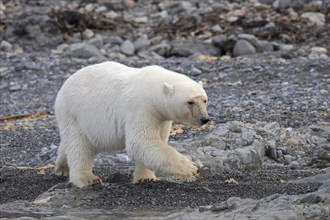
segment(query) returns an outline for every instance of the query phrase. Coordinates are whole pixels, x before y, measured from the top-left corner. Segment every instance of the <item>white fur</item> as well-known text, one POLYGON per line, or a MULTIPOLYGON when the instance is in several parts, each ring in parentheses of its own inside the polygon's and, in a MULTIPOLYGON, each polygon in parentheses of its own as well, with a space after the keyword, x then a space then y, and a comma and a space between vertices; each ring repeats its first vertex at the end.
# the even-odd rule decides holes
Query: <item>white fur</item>
POLYGON ((129 156, 136 162, 136 168, 134 173, 133 182, 147 179, 156 180, 155 171, 184 180, 191 181, 197 177, 197 167, 186 157, 167 144, 172 122, 174 120, 193 125, 198 125, 200 117, 207 117, 206 105, 198 104, 190 111, 186 102, 191 99, 207 99, 207 95, 200 84, 181 74, 176 73, 157 66, 150 66, 142 68, 133 68, 114 62, 105 62, 100 64, 92 65, 79 70, 66 81, 57 95, 55 106, 55 114, 59 126, 61 138, 56 165, 56 175, 70 175, 70 181, 79 187, 90 184, 98 183, 102 181, 92 173, 92 165, 95 155, 100 152, 114 152, 126 149, 129 156))

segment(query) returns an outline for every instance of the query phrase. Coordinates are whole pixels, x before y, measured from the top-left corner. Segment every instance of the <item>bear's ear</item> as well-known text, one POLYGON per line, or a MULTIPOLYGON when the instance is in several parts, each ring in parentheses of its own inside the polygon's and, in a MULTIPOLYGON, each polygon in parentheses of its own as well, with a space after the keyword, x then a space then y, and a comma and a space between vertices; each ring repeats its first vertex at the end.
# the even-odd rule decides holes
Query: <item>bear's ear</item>
POLYGON ((164 85, 164 93, 167 95, 171 96, 175 93, 175 89, 173 85, 170 84, 165 82, 164 85))
POLYGON ((199 85, 203 88, 203 82, 202 81, 198 81, 199 85))

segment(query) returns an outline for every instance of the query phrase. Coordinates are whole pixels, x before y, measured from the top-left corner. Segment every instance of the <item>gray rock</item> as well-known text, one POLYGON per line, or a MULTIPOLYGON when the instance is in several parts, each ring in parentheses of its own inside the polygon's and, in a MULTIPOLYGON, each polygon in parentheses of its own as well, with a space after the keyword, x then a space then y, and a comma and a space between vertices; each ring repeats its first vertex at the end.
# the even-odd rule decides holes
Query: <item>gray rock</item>
POLYGON ((200 54, 214 56, 218 56, 221 54, 221 50, 213 45, 211 44, 202 42, 196 39, 192 40, 175 40, 171 42, 171 50, 169 55, 172 56, 187 57, 200 54))
POLYGON ((148 21, 148 17, 147 16, 144 16, 140 17, 134 17, 133 21, 136 23, 147 23, 148 21))
POLYGON ((318 26, 323 26, 325 23, 325 15, 321 13, 317 12, 306 12, 301 15, 302 18, 307 18, 311 22, 318 26))
POLYGON ((273 7, 276 9, 278 9, 282 11, 289 7, 290 2, 287 0, 275 0, 273 3, 273 7))
POLYGON ((61 44, 56 47, 56 50, 60 52, 61 53, 62 53, 69 48, 69 45, 65 43, 66 44, 61 44))
POLYGON ((227 202, 221 202, 223 203, 219 203, 212 205, 213 206, 209 209, 213 212, 220 212, 225 210, 228 209, 228 205, 227 202))
POLYGON ((295 1, 283 0, 276 0, 273 2, 273 6, 274 8, 279 10, 282 11, 286 10, 288 8, 302 8, 305 4, 309 2, 311 0, 299 0, 295 1))
POLYGON ((242 139, 247 141, 248 145, 252 144, 252 143, 254 139, 254 134, 251 132, 247 131, 243 131, 241 135, 241 137, 242 139))
POLYGON ((6 15, 3 10, 0 10, 0 20, 5 19, 6 15))
POLYGON ((212 4, 212 8, 215 9, 225 10, 228 11, 232 10, 232 6, 229 2, 225 1, 223 2, 215 2, 212 4))
POLYGON ((40 64, 36 63, 25 63, 24 66, 24 68, 28 70, 32 70, 36 71, 41 70, 41 68, 40 64))
POLYGON ((122 2, 124 7, 129 8, 130 8, 134 7, 135 3, 135 1, 133 0, 123 0, 123 2, 122 2))
POLYGON ((239 156, 242 160, 242 163, 245 165, 249 165, 251 164, 253 160, 251 150, 248 148, 238 148, 237 150, 236 148, 236 153, 237 151, 239 156))
POLYGON ((283 33, 281 35, 280 33, 280 38, 283 43, 288 44, 292 44, 293 42, 292 38, 288 35, 283 33))
POLYGON ((94 46, 86 43, 74 43, 69 46, 68 54, 71 56, 81 58, 102 57, 100 56, 102 56, 98 49, 94 46))
POLYGON ((96 8, 95 11, 97 13, 103 13, 107 11, 107 7, 105 6, 100 6, 96 8))
POLYGON ((99 35, 96 35, 92 38, 87 41, 87 43, 94 46, 98 48, 101 48, 103 45, 103 40, 102 36, 98 34, 99 35))
POLYGON ((235 124, 230 124, 227 126, 229 130, 235 133, 241 133, 242 131, 242 129, 239 125, 235 124))
POLYGON ((167 8, 173 7, 178 5, 179 4, 181 3, 178 1, 161 1, 158 5, 159 8, 163 10, 167 8))
POLYGON ((277 158, 282 159, 283 158, 283 154, 281 150, 277 150, 277 158))
POLYGON ((22 89, 22 86, 16 83, 12 82, 9 84, 9 91, 12 92, 18 91, 22 89))
POLYGON ((261 43, 259 39, 253 35, 247 34, 239 34, 238 37, 239 40, 245 40, 252 44, 255 48, 260 49, 261 47, 261 43))
POLYGON ((293 170, 296 170, 301 168, 301 166, 299 162, 297 161, 291 161, 293 162, 289 163, 288 167, 293 170))
POLYGON ((123 42, 120 48, 121 52, 126 55, 130 55, 128 56, 134 55, 135 51, 135 49, 134 44, 129 40, 127 40, 123 42))
POLYGON ((255 54, 256 52, 256 50, 252 44, 251 44, 246 40, 241 40, 237 41, 234 47, 233 51, 233 55, 236 56, 240 56, 244 55, 255 54))
POLYGON ((261 50, 263 51, 261 52, 273 52, 274 50, 273 44, 269 42, 268 42, 264 44, 261 50))
POLYGON ((290 164, 293 160, 293 157, 290 155, 284 155, 285 163, 286 165, 290 164))
POLYGON ((324 184, 329 183, 330 177, 330 168, 327 168, 325 173, 321 173, 316 175, 307 177, 300 179, 294 180, 290 180, 289 183, 298 184, 303 183, 307 183, 316 182, 324 184))
POLYGON ((239 18, 240 17, 234 16, 230 16, 225 19, 230 23, 236 22, 239 18))
POLYGON ((0 50, 6 52, 11 52, 13 48, 13 47, 10 43, 4 40, 2 40, 0 44, 0 50))
POLYGON ((35 220, 38 218, 28 217, 19 217, 21 218, 17 218, 17 220, 35 220))
POLYGON ((32 25, 27 25, 25 28, 25 30, 27 34, 29 37, 34 39, 42 35, 43 35, 43 34, 39 25, 34 25, 30 24, 32 25))
POLYGON ((316 193, 312 193, 314 194, 309 194, 302 198, 301 201, 303 203, 315 204, 320 202, 321 201, 325 199, 320 195, 316 193))
POLYGON ((190 14, 194 8, 191 3, 192 2, 186 1, 181 1, 180 6, 187 14, 190 14))
POLYGON ((215 25, 211 27, 211 31, 215 33, 219 33, 223 32, 223 29, 219 26, 221 25, 216 24, 218 25, 215 25))
POLYGON ((312 47, 310 50, 310 56, 317 56, 326 55, 327 53, 327 49, 323 47, 312 47))
POLYGON ((171 46, 169 42, 165 40, 162 41, 158 44, 151 47, 150 48, 149 50, 157 53, 158 55, 166 57, 169 53, 171 49, 171 46))
POLYGON ((82 34, 85 39, 88 39, 94 36, 94 32, 93 31, 89 29, 85 29, 82 34))
POLYGON ((163 10, 163 11, 150 14, 149 18, 150 16, 150 18, 155 20, 157 21, 162 20, 168 17, 168 14, 166 10, 163 10))
POLYGON ((191 75, 196 76, 201 74, 202 72, 203 71, 198 68, 194 67, 192 67, 191 72, 190 71, 191 75))
POLYGON ((148 47, 150 44, 150 40, 149 40, 147 35, 144 35, 135 40, 133 44, 134 44, 135 50, 137 50, 137 51, 144 48, 148 47))
POLYGON ((290 44, 281 44, 280 46, 280 50, 283 51, 290 51, 294 49, 294 46, 290 44))
POLYGON ((226 52, 232 52, 233 49, 237 41, 236 37, 232 35, 228 37, 225 35, 218 35, 213 37, 212 38, 212 42, 214 45, 219 47, 226 52))
POLYGON ((119 14, 112 10, 108 12, 107 12, 103 15, 106 15, 104 16, 108 18, 115 19, 117 18, 121 15, 117 15, 119 14))
POLYGON ((203 212, 208 211, 211 209, 212 205, 207 205, 209 206, 200 206, 199 208, 199 212, 203 212))
POLYGON ((113 44, 120 45, 125 41, 119 36, 115 36, 117 35, 112 36, 102 35, 102 39, 105 45, 106 44, 113 44))

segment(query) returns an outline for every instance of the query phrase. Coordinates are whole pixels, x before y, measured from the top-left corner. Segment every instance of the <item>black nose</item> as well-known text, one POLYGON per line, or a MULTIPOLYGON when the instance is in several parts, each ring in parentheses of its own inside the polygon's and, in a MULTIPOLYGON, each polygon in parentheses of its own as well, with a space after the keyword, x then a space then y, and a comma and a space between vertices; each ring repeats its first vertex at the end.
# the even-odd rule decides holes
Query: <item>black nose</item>
POLYGON ((206 124, 209 120, 209 118, 203 117, 199 120, 203 123, 201 124, 206 124))

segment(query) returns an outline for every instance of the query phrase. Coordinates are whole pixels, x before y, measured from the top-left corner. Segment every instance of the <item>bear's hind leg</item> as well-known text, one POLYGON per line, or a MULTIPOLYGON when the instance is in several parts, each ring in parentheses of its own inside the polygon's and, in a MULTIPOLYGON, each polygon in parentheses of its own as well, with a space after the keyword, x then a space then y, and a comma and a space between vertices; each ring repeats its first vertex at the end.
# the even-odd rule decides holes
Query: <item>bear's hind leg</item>
POLYGON ((87 185, 102 184, 102 180, 98 177, 94 175, 92 171, 93 167, 93 162, 95 154, 91 145, 85 136, 79 134, 75 134, 70 137, 70 143, 67 147, 65 152, 66 154, 69 167, 70 171, 69 174, 70 178, 70 182, 71 182, 78 187, 82 187, 87 185))
POLYGON ((69 174, 69 169, 68 165, 64 148, 65 148, 65 145, 63 141, 62 140, 59 146, 57 154, 58 154, 55 165, 55 175, 60 176, 68 176, 69 174))
POLYGON ((155 175, 154 171, 151 170, 145 167, 142 163, 138 162, 136 162, 135 165, 136 166, 135 169, 133 176, 133 183, 136 183, 146 181, 156 181, 157 179, 155 175))

